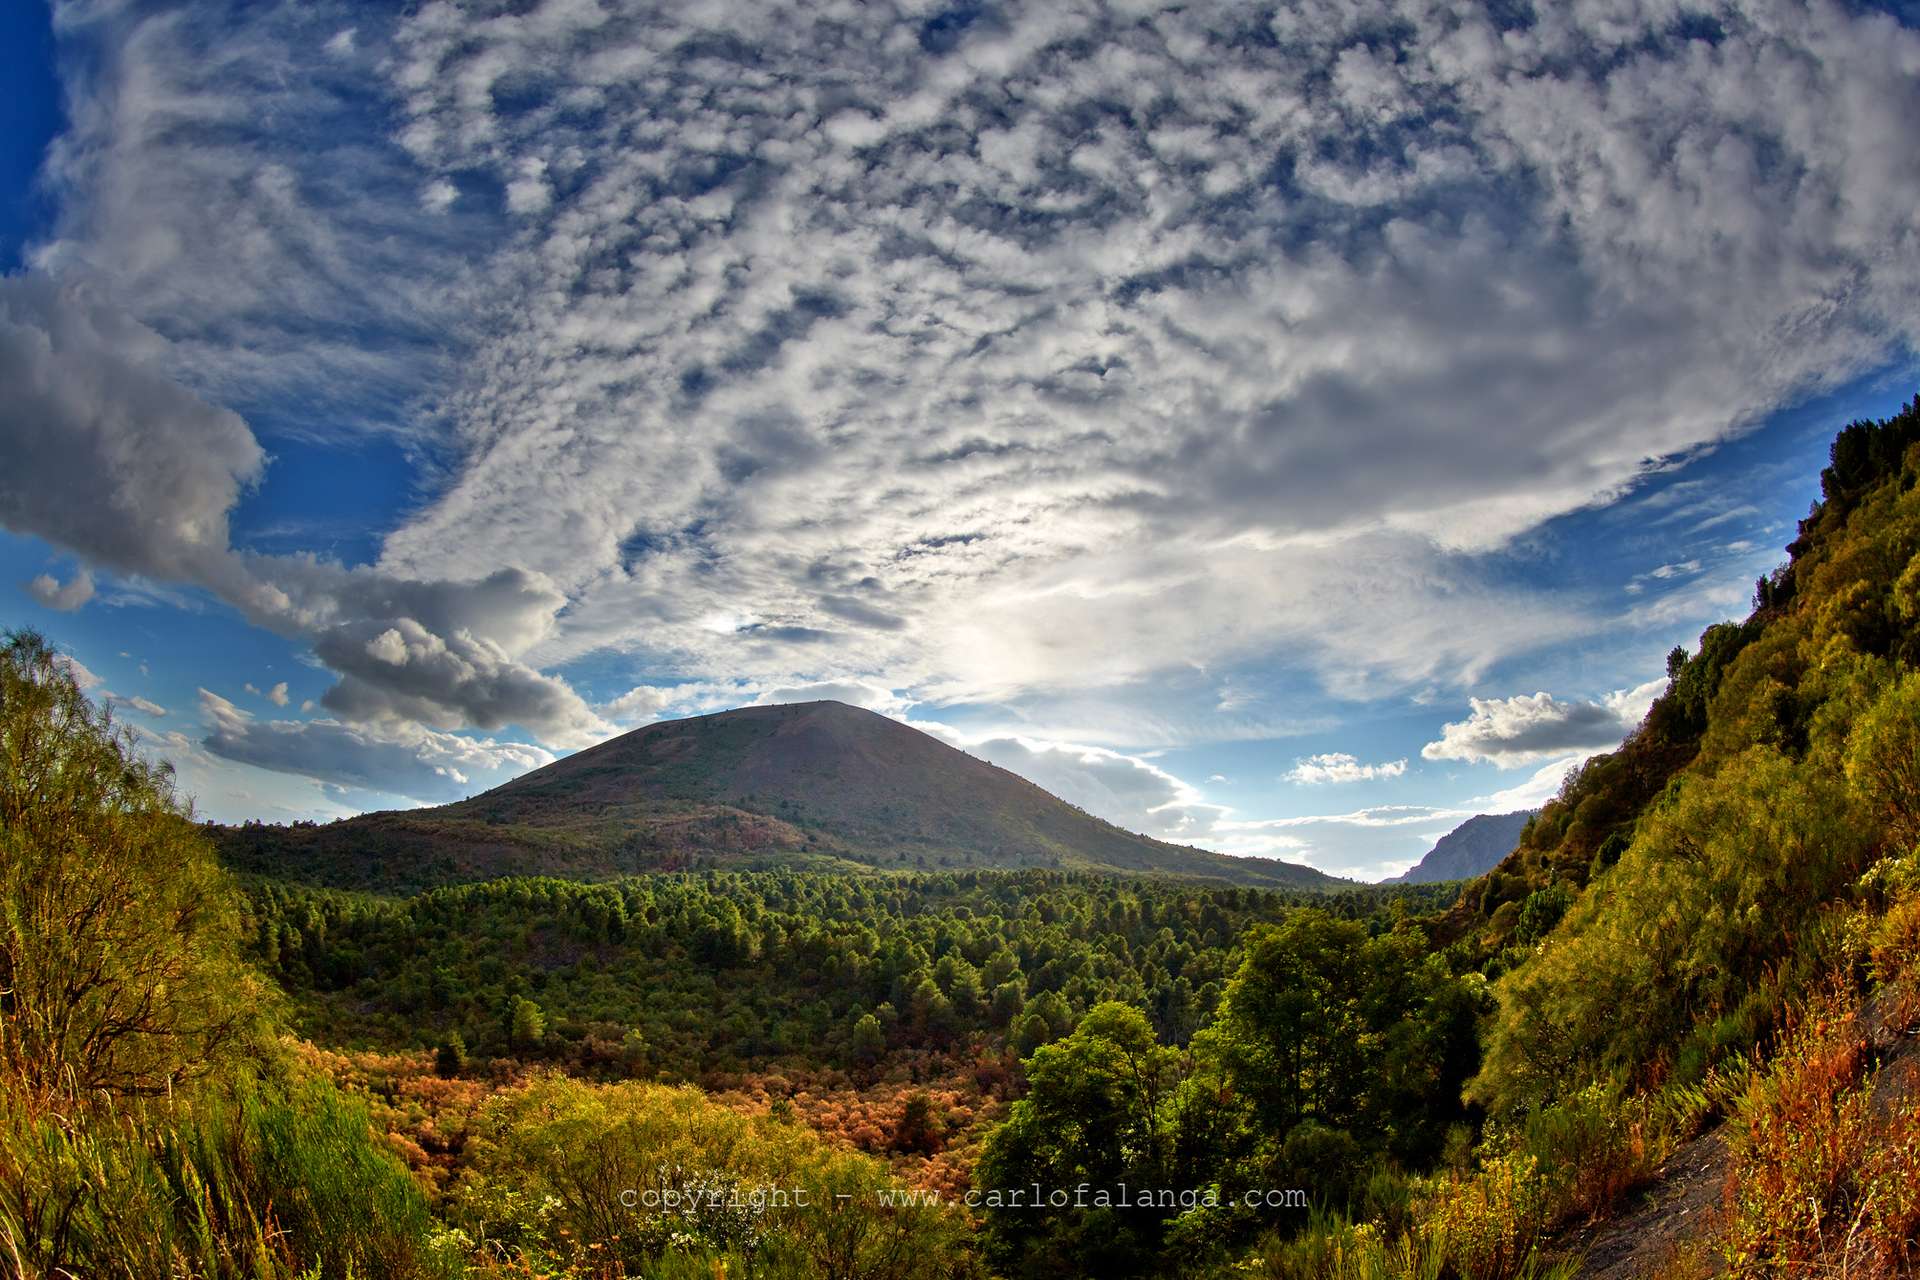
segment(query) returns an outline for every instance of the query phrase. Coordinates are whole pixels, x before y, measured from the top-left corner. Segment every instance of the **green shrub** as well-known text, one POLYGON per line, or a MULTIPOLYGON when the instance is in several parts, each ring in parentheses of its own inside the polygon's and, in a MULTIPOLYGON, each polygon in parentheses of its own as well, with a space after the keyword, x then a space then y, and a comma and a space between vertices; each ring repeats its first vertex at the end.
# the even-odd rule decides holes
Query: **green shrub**
POLYGON ((630 1082, 599 1087, 550 1074, 496 1096, 486 1107, 469 1142, 467 1166, 450 1194, 450 1212, 484 1253, 530 1269, 616 1266, 631 1276, 731 1274, 858 1277, 869 1280, 970 1275, 976 1267, 957 1212, 900 1195, 883 1165, 867 1157, 832 1150, 803 1127, 725 1110, 696 1090, 630 1082))
POLYGON ((29 1276, 67 1274, 140 1280, 161 1276, 278 1280, 311 1274, 425 1280, 459 1274, 458 1248, 435 1225, 422 1192, 397 1158, 372 1131, 364 1110, 318 1080, 286 1084, 209 1085, 189 1099, 129 1101, 75 1112, 10 1104, 0 1122, 0 1240, 29 1276))

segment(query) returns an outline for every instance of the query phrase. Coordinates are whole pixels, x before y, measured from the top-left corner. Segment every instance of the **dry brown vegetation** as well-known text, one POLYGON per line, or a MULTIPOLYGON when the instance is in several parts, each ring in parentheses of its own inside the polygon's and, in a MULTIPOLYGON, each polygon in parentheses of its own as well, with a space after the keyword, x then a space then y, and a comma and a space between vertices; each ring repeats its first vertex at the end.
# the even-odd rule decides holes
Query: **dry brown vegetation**
MULTIPOLYGON (((798 1120, 834 1146, 881 1157, 901 1183, 954 1196, 964 1194, 986 1133, 1005 1116, 1005 1093, 983 1089, 978 1073, 966 1065, 949 1063, 945 1074, 922 1081, 898 1077, 863 1084, 838 1071, 716 1077, 709 1081, 711 1098, 718 1106, 747 1115, 772 1115, 798 1120), (927 1099, 942 1137, 934 1150, 902 1149, 902 1122, 912 1098, 927 1099)), ((302 1042, 288 1042, 303 1065, 331 1079, 342 1091, 365 1102, 377 1128, 428 1188, 438 1196, 458 1170, 466 1143, 484 1106, 498 1092, 523 1086, 537 1070, 509 1058, 476 1064, 461 1078, 436 1075, 432 1052, 337 1051, 302 1042)))

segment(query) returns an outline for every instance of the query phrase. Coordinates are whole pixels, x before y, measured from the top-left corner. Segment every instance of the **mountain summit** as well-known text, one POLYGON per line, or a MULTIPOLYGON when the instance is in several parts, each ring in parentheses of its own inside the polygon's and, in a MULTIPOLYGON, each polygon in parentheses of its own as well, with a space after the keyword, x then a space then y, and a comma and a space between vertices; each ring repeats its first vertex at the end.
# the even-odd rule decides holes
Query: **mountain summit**
POLYGON ((1412 868, 1385 881, 1390 884, 1422 884, 1475 878, 1494 868, 1517 847, 1523 830, 1535 811, 1525 810, 1504 814, 1478 815, 1468 819, 1446 835, 1412 868))
POLYGON ((1269 859, 1236 858, 1131 834, 1057 798, 1029 781, 885 716, 834 701, 753 707, 648 725, 548 765, 471 799, 431 809, 375 813, 319 827, 246 826, 219 833, 231 865, 326 883, 398 890, 517 874, 588 876, 695 867, 774 865, 903 869, 1054 867, 1073 870, 1180 875, 1276 887, 1327 889, 1346 883, 1309 868, 1269 859))

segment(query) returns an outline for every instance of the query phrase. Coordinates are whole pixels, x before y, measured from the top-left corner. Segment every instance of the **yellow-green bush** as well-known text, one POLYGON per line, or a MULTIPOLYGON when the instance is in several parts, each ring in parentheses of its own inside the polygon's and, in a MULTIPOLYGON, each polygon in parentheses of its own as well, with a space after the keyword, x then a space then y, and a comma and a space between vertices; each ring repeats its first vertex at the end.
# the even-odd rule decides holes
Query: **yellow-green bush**
POLYGON ((1597 1080, 1648 1087, 1662 1083, 1691 1039, 1702 1048, 1694 1057, 1696 1073, 1713 1056, 1746 1050, 1764 1029, 1769 1009, 1748 999, 1811 933, 1820 905, 1858 876, 1871 842, 1839 772, 1822 759, 1795 760, 1770 747, 1754 745, 1710 776, 1688 778, 1640 821, 1637 835, 1613 872, 1595 883, 1532 959, 1504 977, 1495 989, 1502 1007, 1489 1035, 1485 1065, 1471 1092, 1498 1111, 1520 1110, 1597 1080))
POLYGON ((1437 1182, 1424 1228, 1444 1240, 1447 1258, 1458 1274, 1476 1280, 1514 1280, 1532 1273, 1540 1264, 1540 1244, 1552 1212, 1549 1186, 1532 1154, 1518 1151, 1488 1159, 1472 1176, 1447 1178, 1437 1182))
POLYGON ((570 1274, 649 1276, 677 1274, 696 1261, 733 1263, 729 1275, 861 1277, 865 1280, 970 1275, 976 1267, 955 1209, 915 1202, 869 1157, 833 1150, 802 1126, 722 1109, 695 1089, 636 1083, 597 1086, 547 1075, 492 1099, 469 1141, 466 1170, 449 1195, 451 1213, 483 1253, 503 1261, 570 1274))
POLYGON ((236 896, 173 789, 171 771, 140 758, 131 736, 85 698, 69 666, 36 633, 0 637, 0 992, 0 1072, 29 1091, 85 1095, 154 1095, 214 1070, 259 1030, 264 987, 239 959, 236 896))

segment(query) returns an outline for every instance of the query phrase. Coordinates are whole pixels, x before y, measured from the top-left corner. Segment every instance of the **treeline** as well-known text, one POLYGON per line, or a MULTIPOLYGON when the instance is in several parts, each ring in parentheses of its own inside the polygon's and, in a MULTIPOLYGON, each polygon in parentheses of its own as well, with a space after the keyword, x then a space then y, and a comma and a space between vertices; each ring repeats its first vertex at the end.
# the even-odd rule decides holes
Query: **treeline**
POLYGON ((442 1045, 463 1053, 563 1060, 577 1069, 620 1075, 735 1070, 785 1058, 845 1068, 871 1066, 895 1051, 1009 1047, 1021 1055, 1068 1034, 1091 1007, 1115 1000, 1143 1010, 1161 1041, 1182 1046, 1214 1016, 1245 931, 1312 907, 1378 934, 1445 903, 1450 888, 1422 886, 1323 895, 1042 871, 843 876, 773 871, 662 875, 593 884, 534 877, 447 888, 399 900, 255 881, 248 886, 252 954, 291 996, 302 1028, 321 1042, 391 1047, 442 1045))

